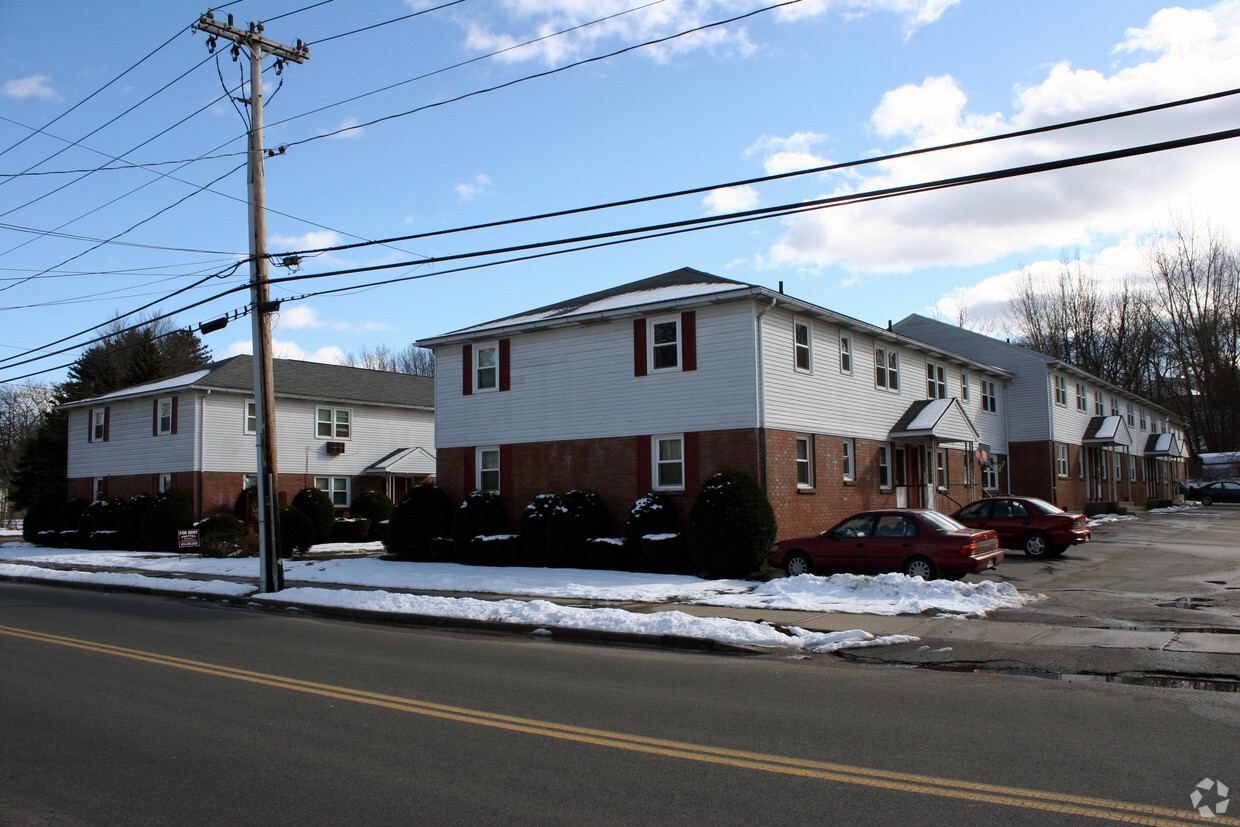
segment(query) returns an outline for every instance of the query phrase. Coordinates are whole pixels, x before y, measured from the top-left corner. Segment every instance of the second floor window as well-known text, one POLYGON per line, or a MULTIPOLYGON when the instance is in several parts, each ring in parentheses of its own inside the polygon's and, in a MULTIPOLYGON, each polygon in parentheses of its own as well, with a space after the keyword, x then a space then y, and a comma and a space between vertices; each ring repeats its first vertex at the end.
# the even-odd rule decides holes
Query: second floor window
POLYGON ((927 398, 932 399, 943 399, 947 398, 947 394, 945 370, 943 366, 927 363, 927 398))
POLYGON ((316 414, 316 435, 321 438, 334 439, 351 439, 351 412, 346 409, 338 409, 323 407, 318 407, 316 414))
POLYGON ((680 363, 680 351, 679 320, 675 318, 653 319, 651 325, 651 348, 650 359, 651 369, 656 371, 661 370, 678 368, 680 363))
POLYGON ((965 401, 970 401, 970 381, 967 373, 961 372, 961 399, 965 401))
POLYGON ((794 328, 795 367, 798 371, 811 371, 811 329, 809 323, 795 322, 794 328))
POLYGON ((995 384, 991 381, 981 380, 982 406, 982 410, 989 412, 997 412, 997 400, 995 388, 995 384))
POLYGON ((1102 416, 1105 412, 1103 400, 1103 395, 1101 391, 1095 391, 1095 415, 1102 416))
POLYGON ((895 391, 899 391, 899 363, 898 352, 881 347, 875 347, 875 382, 877 387, 889 389, 895 391))
POLYGON ((245 406, 244 429, 244 433, 253 434, 257 432, 257 404, 253 401, 247 401, 245 406))
POLYGON ((162 435, 174 433, 174 407, 172 398, 162 398, 157 401, 156 406, 157 415, 156 426, 156 431, 157 435, 162 435))
POLYGON ((96 408, 89 411, 90 420, 89 442, 103 442, 108 440, 108 408, 96 408))
POLYGON ((1064 377, 1056 375, 1054 378, 1054 403, 1066 407, 1067 401, 1067 395, 1066 380, 1064 377))
POLYGON ((498 347, 497 343, 477 345, 474 349, 474 390, 479 391, 497 390, 498 386, 498 372, 499 368, 498 347))
POLYGON ((1088 411, 1088 399, 1085 387, 1082 383, 1076 383, 1076 399, 1077 409, 1081 411, 1088 411))

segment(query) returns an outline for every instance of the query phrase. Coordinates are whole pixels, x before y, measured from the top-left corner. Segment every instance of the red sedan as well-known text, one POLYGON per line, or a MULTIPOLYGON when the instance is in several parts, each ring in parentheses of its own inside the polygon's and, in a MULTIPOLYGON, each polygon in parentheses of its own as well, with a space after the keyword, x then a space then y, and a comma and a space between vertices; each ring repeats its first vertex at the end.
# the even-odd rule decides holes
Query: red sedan
POLYGON ((780 541, 768 554, 768 562, 773 566, 785 569, 788 575, 842 572, 865 573, 902 572, 909 576, 929 580, 941 577, 956 579, 969 573, 994 567, 1005 558, 994 531, 970 529, 936 511, 921 509, 893 509, 860 513, 849 517, 831 529, 815 536, 780 541))
POLYGON ((1023 497, 993 497, 976 501, 965 506, 952 515, 954 519, 968 526, 997 531, 1001 547, 1012 549, 1022 549, 1027 556, 1035 558, 1059 556, 1071 545, 1089 542, 1092 534, 1084 514, 1066 512, 1054 505, 1037 498, 1023 497))

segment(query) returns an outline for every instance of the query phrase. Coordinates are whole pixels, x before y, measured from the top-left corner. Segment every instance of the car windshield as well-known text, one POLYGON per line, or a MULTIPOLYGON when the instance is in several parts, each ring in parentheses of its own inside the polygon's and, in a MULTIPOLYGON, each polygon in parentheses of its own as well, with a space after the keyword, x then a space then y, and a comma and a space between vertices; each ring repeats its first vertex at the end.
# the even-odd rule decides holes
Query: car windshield
POLYGON ((921 512, 921 519, 938 533, 953 531, 969 530, 962 524, 947 516, 935 511, 921 512))
POLYGON ((1051 514, 1064 513, 1062 509, 1052 504, 1040 499, 1034 498, 1029 498, 1025 501, 1035 507, 1044 513, 1051 514))

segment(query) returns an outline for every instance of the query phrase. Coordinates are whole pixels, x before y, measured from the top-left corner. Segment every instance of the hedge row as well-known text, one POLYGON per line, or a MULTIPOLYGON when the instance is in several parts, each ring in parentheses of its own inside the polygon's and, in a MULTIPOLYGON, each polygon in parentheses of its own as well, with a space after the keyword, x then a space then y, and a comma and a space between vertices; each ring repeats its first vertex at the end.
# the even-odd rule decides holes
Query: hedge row
POLYGON ((522 565, 699 574, 710 577, 744 577, 760 568, 776 534, 774 513, 756 479, 745 472, 725 469, 707 478, 692 507, 687 531, 681 533, 674 505, 668 497, 658 492, 641 496, 628 510, 623 538, 608 537, 609 516, 606 505, 598 494, 582 490, 536 496, 522 512, 516 534, 509 533, 505 513, 494 492, 474 491, 455 509, 443 491, 430 482, 414 486, 396 505, 382 537, 387 552, 396 559, 488 565, 522 565))

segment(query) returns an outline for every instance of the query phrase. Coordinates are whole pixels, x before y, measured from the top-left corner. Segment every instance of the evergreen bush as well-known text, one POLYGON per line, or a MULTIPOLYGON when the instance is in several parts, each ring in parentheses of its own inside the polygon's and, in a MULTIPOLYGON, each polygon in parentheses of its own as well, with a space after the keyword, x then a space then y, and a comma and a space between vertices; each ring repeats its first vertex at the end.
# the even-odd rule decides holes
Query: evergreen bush
POLYGON ((57 545, 64 548, 86 547, 86 536, 79 531, 81 516, 89 505, 88 501, 82 498, 72 498, 62 503, 57 513, 54 528, 58 532, 57 545))
POLYGON ((336 519, 331 533, 330 541, 336 543, 361 543, 366 541, 370 533, 371 521, 365 518, 336 519))
POLYGON ((546 543, 546 526, 551 516, 559 506, 560 498, 555 494, 539 494, 524 509, 519 521, 519 532, 525 564, 533 566, 543 566, 547 564, 546 543))
POLYGON ((688 538, 689 552, 698 571, 702 576, 712 578, 744 577, 760 568, 776 537, 776 523, 773 510, 756 478, 747 472, 735 469, 724 469, 711 475, 703 484, 691 511, 688 538))
POLYGON ((118 527, 120 516, 124 503, 122 499, 116 498, 111 500, 100 500, 90 503, 83 511, 79 519, 78 526, 83 535, 88 537, 96 532, 105 531, 116 531, 118 527))
POLYGON ((470 563, 475 562, 470 549, 474 537, 506 534, 506 518, 497 492, 477 490, 470 493, 455 511, 452 522, 452 533, 458 557, 464 562, 470 563))
POLYGON ((452 523, 453 511, 446 493, 433 483, 420 483, 410 488, 394 509, 387 522, 383 543, 388 554, 402 560, 428 561, 436 558, 431 549, 431 540, 450 536, 452 523))
POLYGON ((660 492, 651 492, 641 497, 635 502, 626 519, 625 528, 625 557, 629 567, 635 570, 669 571, 680 571, 685 561, 681 555, 675 561, 668 559, 664 552, 666 546, 655 544, 657 560, 647 553, 645 538, 649 536, 660 536, 678 533, 678 519, 674 504, 668 496, 660 492))
POLYGON ((199 553, 205 557, 229 557, 256 556, 258 551, 258 537, 251 532, 246 524, 230 513, 219 513, 207 517, 195 524, 200 532, 200 544, 199 553))
POLYGON ((279 555, 285 558, 307 553, 314 544, 316 536, 315 525, 303 511, 293 506, 289 506, 279 509, 279 518, 278 535, 280 548, 279 555))
POLYGON ((290 505, 299 510, 309 518, 314 530, 314 542, 326 542, 330 539, 336 519, 336 511, 329 495, 321 489, 310 487, 300 490, 294 497, 290 505))
POLYGON ((512 566, 521 564, 522 553, 521 538, 517 535, 484 535, 475 537, 471 542, 470 559, 480 565, 495 566, 512 566))
POLYGON ((154 497, 145 493, 134 495, 125 502, 121 510, 118 526, 121 547, 132 550, 142 550, 146 548, 142 540, 141 529, 141 521, 146 511, 154 501, 154 497))
POLYGON ((546 529, 546 550, 550 565, 565 567, 589 567, 589 562, 585 541, 608 534, 609 523, 606 508, 600 496, 590 491, 575 489, 562 495, 556 508, 548 519, 546 529))
POLYGON ((380 539, 377 535, 380 525, 391 518, 396 505, 392 501, 383 491, 369 490, 360 493, 354 497, 350 507, 353 517, 369 519, 370 533, 366 539, 373 540, 380 539))
POLYGON ((178 551, 178 531, 190 528, 194 522, 192 502, 190 495, 180 489, 170 488, 157 495, 143 513, 140 521, 139 532, 143 546, 151 550, 170 551, 178 551))
POLYGON ((65 501, 63 495, 58 492, 49 492, 42 495, 27 511, 23 520, 23 539, 34 544, 42 541, 38 538, 40 534, 54 529, 56 517, 65 501))

